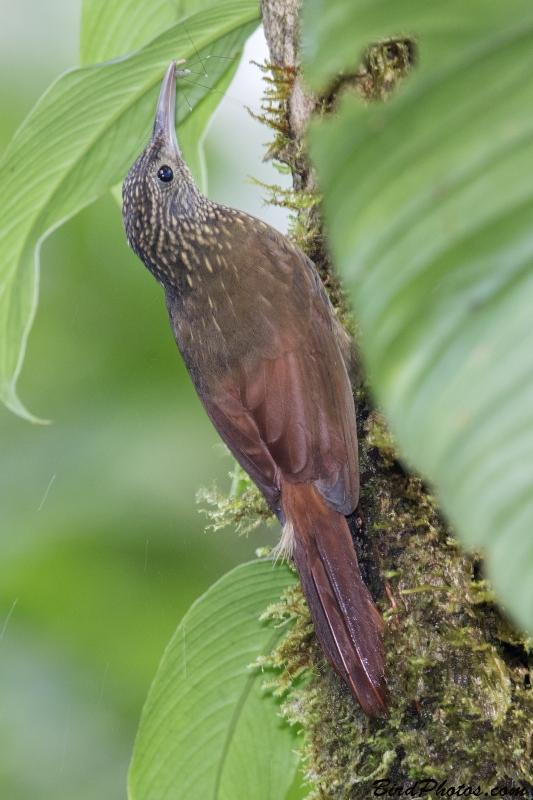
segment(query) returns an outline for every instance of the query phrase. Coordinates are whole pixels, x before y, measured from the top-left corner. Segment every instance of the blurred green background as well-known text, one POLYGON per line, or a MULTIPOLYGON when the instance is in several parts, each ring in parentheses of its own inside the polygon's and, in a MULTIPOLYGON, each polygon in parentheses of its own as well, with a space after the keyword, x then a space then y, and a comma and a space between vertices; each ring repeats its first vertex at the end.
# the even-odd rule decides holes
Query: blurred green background
MULTIPOLYGON (((162 290, 126 246, 118 207, 108 195, 53 234, 43 245, 41 261, 41 300, 19 385, 20 396, 31 411, 53 424, 33 427, 0 407, 0 797, 9 800, 113 800, 126 797, 126 774, 141 707, 165 645, 187 608, 213 581, 236 564, 253 557, 255 548, 272 541, 277 531, 260 531, 245 539, 228 530, 206 533, 195 503, 196 488, 216 480, 221 487, 228 487, 232 460, 219 456, 218 438, 201 407, 182 364, 167 321, 162 290)), ((0 151, 4 149, 14 131, 48 84, 64 70, 77 64, 80 0, 0 0, 0 151)), ((255 213, 284 231, 285 212, 262 205, 260 189, 245 182, 249 173, 266 182, 283 182, 271 166, 260 163, 270 132, 249 117, 242 104, 259 108, 262 74, 248 62, 267 57, 261 31, 252 36, 235 80, 214 119, 206 143, 210 197, 255 213)))

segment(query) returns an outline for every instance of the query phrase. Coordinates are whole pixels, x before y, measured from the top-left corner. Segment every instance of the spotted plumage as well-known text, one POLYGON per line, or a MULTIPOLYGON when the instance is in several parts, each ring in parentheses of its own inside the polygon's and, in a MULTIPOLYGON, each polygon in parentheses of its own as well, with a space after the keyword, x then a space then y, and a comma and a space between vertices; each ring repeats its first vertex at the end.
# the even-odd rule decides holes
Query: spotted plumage
POLYGON ((313 264, 296 246, 271 227, 240 211, 212 202, 199 191, 179 151, 174 125, 175 64, 167 72, 160 96, 152 138, 126 178, 123 189, 123 216, 128 243, 163 287, 174 336, 203 405, 224 441, 264 494, 266 501, 286 526, 284 540, 292 552, 324 653, 371 717, 387 710, 388 700, 380 638, 381 620, 361 577, 345 517, 357 506, 359 485, 355 412, 346 364, 350 341, 339 323, 313 264))

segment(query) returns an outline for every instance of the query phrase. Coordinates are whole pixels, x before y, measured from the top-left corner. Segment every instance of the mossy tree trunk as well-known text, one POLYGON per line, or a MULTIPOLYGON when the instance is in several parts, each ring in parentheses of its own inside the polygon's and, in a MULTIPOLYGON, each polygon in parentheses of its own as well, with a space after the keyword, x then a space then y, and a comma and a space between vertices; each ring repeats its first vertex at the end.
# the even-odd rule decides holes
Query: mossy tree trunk
MULTIPOLYGON (((389 720, 368 721, 341 682, 325 662, 314 637, 302 596, 293 590, 270 615, 293 616, 298 622, 269 662, 285 668, 276 685, 284 689, 304 666, 312 668, 305 686, 293 685, 284 706, 285 715, 305 729, 304 766, 314 785, 310 798, 364 798, 372 796, 376 779, 405 789, 416 780, 430 779, 469 795, 468 786, 490 792, 495 785, 522 790, 522 796, 533 797, 533 694, 529 675, 531 663, 525 641, 497 609, 477 557, 463 553, 439 515, 423 483, 400 464, 383 421, 373 406, 363 380, 354 380, 360 441, 361 475, 361 502, 357 513, 349 520, 365 578, 389 626, 386 640, 393 706, 389 720)), ((356 330, 340 285, 330 266, 315 177, 306 153, 305 132, 310 115, 334 112, 336 96, 348 86, 362 96, 362 102, 383 101, 413 59, 412 43, 400 39, 371 46, 357 72, 334 83, 325 98, 307 94, 299 72, 299 0, 261 0, 264 28, 270 52, 269 76, 262 118, 277 134, 267 155, 289 168, 293 178, 293 191, 270 187, 272 200, 296 212, 291 235, 316 263, 340 316, 352 331, 356 330)), ((436 787, 424 796, 443 796, 436 787)))

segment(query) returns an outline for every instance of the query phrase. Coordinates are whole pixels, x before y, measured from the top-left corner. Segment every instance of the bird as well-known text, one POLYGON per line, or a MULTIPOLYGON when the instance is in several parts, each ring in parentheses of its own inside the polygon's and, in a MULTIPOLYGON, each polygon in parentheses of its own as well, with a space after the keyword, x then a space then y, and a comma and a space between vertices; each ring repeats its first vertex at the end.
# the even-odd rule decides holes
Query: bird
POLYGON ((360 495, 355 404, 349 378, 350 338, 339 320, 313 263, 295 244, 268 224, 242 211, 212 202, 199 190, 181 154, 175 128, 176 76, 179 62, 173 61, 167 69, 160 91, 151 138, 131 168, 123 183, 123 221, 128 244, 163 287, 170 322, 177 344, 201 402, 221 438, 257 486, 283 527, 280 548, 295 563, 317 637, 325 656, 370 719, 388 715, 390 701, 384 663, 383 620, 361 575, 346 517, 356 509, 360 495))

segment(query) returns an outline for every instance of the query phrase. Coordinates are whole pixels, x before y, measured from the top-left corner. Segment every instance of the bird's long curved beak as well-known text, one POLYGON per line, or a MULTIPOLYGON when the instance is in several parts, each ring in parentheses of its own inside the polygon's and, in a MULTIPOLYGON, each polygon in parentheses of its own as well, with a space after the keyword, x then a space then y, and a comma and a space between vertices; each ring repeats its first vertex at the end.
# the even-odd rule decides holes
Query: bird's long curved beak
MULTIPOLYGON (((176 155, 180 155, 180 151, 176 135, 175 124, 176 84, 176 66, 185 62, 173 60, 167 70, 162 85, 157 106, 152 138, 161 135, 165 137, 167 145, 175 151, 176 155)), ((189 73, 189 70, 184 70, 177 73, 181 75, 189 73)))

